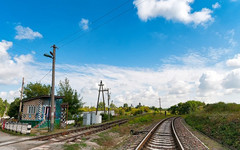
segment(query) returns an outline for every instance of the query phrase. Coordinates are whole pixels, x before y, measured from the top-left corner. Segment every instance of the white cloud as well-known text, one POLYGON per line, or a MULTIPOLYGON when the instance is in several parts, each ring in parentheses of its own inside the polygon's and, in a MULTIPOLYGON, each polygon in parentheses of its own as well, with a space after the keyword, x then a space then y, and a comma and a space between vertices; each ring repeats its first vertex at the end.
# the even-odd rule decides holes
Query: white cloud
POLYGON ((80 27, 84 30, 88 30, 89 28, 88 23, 89 25, 89 20, 87 19, 82 18, 79 24, 80 27))
POLYGON ((221 93, 215 91, 219 91, 221 90, 221 86, 222 76, 218 73, 214 71, 209 71, 204 73, 203 73, 199 80, 200 83, 198 87, 198 95, 200 96, 204 96, 217 95, 221 93))
POLYGON ((221 7, 221 5, 217 2, 211 6, 213 7, 211 8, 216 9, 221 7))
POLYGON ((227 39, 228 39, 229 44, 233 47, 237 45, 237 42, 234 40, 235 30, 231 29, 233 30, 228 31, 227 36, 224 37, 227 39))
POLYGON ((150 19, 158 17, 163 17, 168 20, 172 20, 184 23, 185 24, 194 23, 192 24, 199 25, 199 24, 203 25, 214 20, 211 15, 213 11, 207 8, 203 8, 199 11, 196 11, 192 12, 192 8, 191 8, 190 4, 194 2, 194 0, 149 0, 145 1, 139 0, 134 0, 133 4, 137 7, 138 11, 137 13, 140 19, 144 21, 150 20, 150 19))
POLYGON ((20 25, 19 25, 15 27, 16 32, 17 30, 17 36, 16 34, 15 39, 21 40, 24 39, 28 39, 32 40, 36 38, 43 38, 42 34, 39 34, 41 33, 35 31, 35 32, 31 29, 28 27, 24 27, 20 25))
POLYGON ((230 67, 240 67, 240 54, 236 54, 238 55, 235 55, 233 59, 230 59, 226 61, 226 65, 230 67))
POLYGON ((239 91, 240 87, 240 69, 235 69, 237 70, 233 70, 227 74, 227 75, 223 80, 223 84, 224 88, 229 89, 238 89, 239 91))
MULTIPOLYGON (((64 64, 56 64, 56 87, 58 87, 58 83, 66 77, 70 80, 70 85, 75 89, 83 96, 83 100, 89 105, 95 106, 98 93, 98 85, 101 79, 102 80, 106 88, 110 88, 112 93, 111 98, 118 107, 124 103, 133 104, 135 107, 140 101, 143 105, 158 106, 158 98, 162 97, 162 106, 165 108, 183 101, 191 99, 199 100, 212 103, 221 100, 227 102, 234 101, 233 96, 236 96, 240 89, 240 78, 239 80, 240 70, 231 70, 224 65, 227 61, 221 62, 215 54, 204 56, 200 54, 191 53, 186 55, 171 58, 170 64, 165 63, 164 65, 159 68, 130 68, 105 65, 91 65, 79 66, 64 64), (215 56, 214 60, 215 64, 209 66, 209 62, 212 63, 212 55, 215 56), (179 62, 174 66, 174 61, 179 62)), ((51 67, 51 64, 39 63, 34 62, 32 54, 11 57, 8 53, 8 51, 14 43, 3 40, 0 44, 0 92, 1 90, 0 97, 7 98, 10 102, 15 97, 19 95, 19 89, 21 86, 22 77, 25 77, 25 84, 38 81, 48 72, 51 67)), ((41 82, 45 84, 51 84, 51 72, 41 82)), ((226 49, 219 49, 224 51, 226 49)))
POLYGON ((29 55, 24 55, 16 56, 13 58, 8 54, 7 50, 11 48, 13 44, 10 42, 3 40, 0 43, 0 80, 0 84, 14 84, 18 83, 17 80, 18 77, 22 77, 22 76, 24 73, 25 67, 27 64, 33 61, 32 55, 28 54, 29 55))

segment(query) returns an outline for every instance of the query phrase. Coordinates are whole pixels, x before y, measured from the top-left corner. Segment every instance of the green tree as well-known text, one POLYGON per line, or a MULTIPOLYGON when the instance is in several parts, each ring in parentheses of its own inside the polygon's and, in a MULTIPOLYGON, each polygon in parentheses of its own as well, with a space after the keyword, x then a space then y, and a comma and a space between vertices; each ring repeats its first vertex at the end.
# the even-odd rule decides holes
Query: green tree
POLYGON ((111 103, 110 105, 110 109, 116 109, 117 108, 115 104, 111 103))
POLYGON ((30 82, 25 88, 24 86, 24 93, 23 91, 24 97, 25 98, 31 98, 44 95, 50 95, 51 86, 49 85, 47 85, 39 83, 34 83, 30 82))
POLYGON ((10 104, 8 111, 7 112, 8 116, 16 118, 18 118, 19 109, 20 101, 20 100, 21 99, 17 98, 10 104))
MULTIPOLYGON (((100 110, 104 110, 104 103, 103 102, 99 102, 98 109, 100 110)), ((106 105, 105 108, 106 110, 106 105)))
POLYGON ((84 103, 82 101, 82 97, 78 94, 76 90, 72 89, 69 83, 69 81, 66 77, 63 83, 61 80, 59 84, 59 89, 57 90, 57 94, 60 96, 64 96, 63 101, 64 103, 68 103, 69 107, 68 113, 70 118, 68 119, 72 118, 73 115, 78 114, 80 109, 78 108, 82 108, 84 103))
POLYGON ((127 108, 129 106, 127 105, 129 104, 125 103, 124 102, 123 107, 127 108))
POLYGON ((4 117, 3 116, 5 112, 7 107, 8 109, 9 105, 10 104, 8 104, 6 99, 4 102, 2 98, 0 98, 0 117, 4 117))
POLYGON ((191 100, 193 101, 188 101, 184 103, 178 103, 178 105, 171 106, 168 110, 169 111, 173 114, 178 114, 182 115, 185 114, 189 114, 193 112, 195 112, 199 110, 200 110, 201 107, 205 106, 205 103, 198 101, 197 101, 191 100))

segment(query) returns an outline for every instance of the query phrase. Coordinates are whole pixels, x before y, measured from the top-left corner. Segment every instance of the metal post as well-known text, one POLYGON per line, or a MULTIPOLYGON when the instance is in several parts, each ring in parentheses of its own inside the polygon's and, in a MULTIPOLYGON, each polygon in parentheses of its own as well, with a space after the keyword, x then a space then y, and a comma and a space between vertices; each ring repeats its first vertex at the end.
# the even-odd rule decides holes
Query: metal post
POLYGON ((102 81, 100 81, 99 88, 98 93, 99 91, 98 96, 97 105, 96 112, 96 116, 97 114, 99 105, 99 101, 101 89, 101 86, 103 86, 102 81))
POLYGON ((109 106, 110 94, 109 89, 107 89, 108 95, 108 120, 110 120, 110 104, 109 106))
POLYGON ((104 94, 104 90, 102 85, 102 94, 103 100, 104 110, 104 114, 106 114, 105 105, 104 94))
POLYGON ((160 111, 160 115, 161 113, 161 98, 159 98, 160 111))
POLYGON ((24 82, 24 78, 23 76, 22 81, 21 93, 20 100, 19 112, 18 117, 18 121, 20 121, 21 117, 22 103, 23 94, 24 82))
POLYGON ((54 96, 55 84, 55 66, 56 52, 56 48, 58 48, 54 45, 52 47, 53 49, 53 53, 51 53, 52 55, 52 61, 53 59, 52 64, 52 84, 51 99, 51 118, 50 123, 51 121, 50 127, 50 131, 53 131, 54 129, 54 115, 55 111, 54 108, 55 100, 54 98, 55 94, 54 96))

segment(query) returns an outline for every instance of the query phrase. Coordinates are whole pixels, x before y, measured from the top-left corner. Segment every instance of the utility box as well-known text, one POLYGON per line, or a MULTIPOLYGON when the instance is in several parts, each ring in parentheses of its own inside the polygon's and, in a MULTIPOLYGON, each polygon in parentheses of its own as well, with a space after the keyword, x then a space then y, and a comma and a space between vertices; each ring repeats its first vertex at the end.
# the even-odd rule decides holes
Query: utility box
POLYGON ((91 116, 91 125, 94 124, 96 124, 96 116, 95 112, 90 112, 91 116))
POLYGON ((91 123, 91 114, 89 113, 85 113, 87 114, 83 114, 83 125, 90 125, 91 123))
POLYGON ((96 115, 96 124, 102 123, 102 116, 100 115, 96 115))
POLYGON ((95 112, 91 112, 87 113, 84 113, 83 116, 83 125, 90 125, 102 123, 102 116, 100 115, 96 115, 95 112))

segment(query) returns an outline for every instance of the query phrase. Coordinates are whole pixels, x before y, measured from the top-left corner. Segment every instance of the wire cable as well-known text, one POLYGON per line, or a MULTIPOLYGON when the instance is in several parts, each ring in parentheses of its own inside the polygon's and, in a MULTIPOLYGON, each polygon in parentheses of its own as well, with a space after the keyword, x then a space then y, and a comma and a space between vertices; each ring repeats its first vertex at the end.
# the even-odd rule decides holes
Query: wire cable
MULTIPOLYGON (((124 6, 133 0, 128 0, 118 6, 112 9, 103 15, 97 18, 90 23, 90 25, 97 23, 98 21, 109 15, 120 8, 124 6)), ((81 29, 79 30, 78 30, 75 32, 56 42, 56 44, 58 44, 64 41, 69 38, 70 38, 80 32, 84 30, 81 29)))
MULTIPOLYGON (((66 43, 59 46, 59 48, 69 44, 78 39, 82 37, 88 33, 89 33, 98 29, 104 25, 112 21, 121 16, 130 11, 134 8, 136 7, 133 6, 131 7, 117 15, 113 17, 101 24, 97 26, 91 30, 80 35, 76 38, 67 42, 66 43)), ((145 1, 146 0, 144 0, 142 1, 135 5, 139 5, 145 1)))
POLYGON ((53 69, 51 69, 47 72, 48 73, 44 75, 39 81, 40 84, 41 82, 52 70, 53 69))

